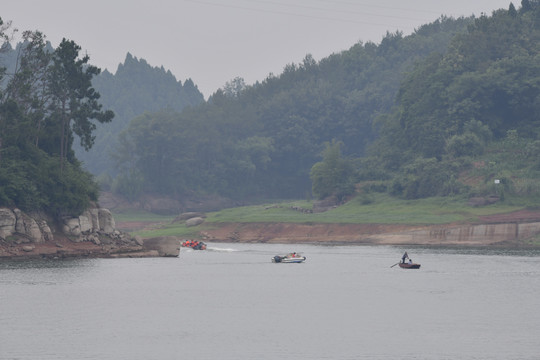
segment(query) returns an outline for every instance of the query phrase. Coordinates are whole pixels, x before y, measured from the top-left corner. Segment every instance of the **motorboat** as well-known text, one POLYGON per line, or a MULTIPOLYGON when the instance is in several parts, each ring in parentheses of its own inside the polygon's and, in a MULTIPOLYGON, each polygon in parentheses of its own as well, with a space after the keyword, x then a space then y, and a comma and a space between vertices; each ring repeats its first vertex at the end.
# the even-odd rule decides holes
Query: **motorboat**
POLYGON ((301 263, 305 261, 306 257, 301 255, 294 252, 295 253, 290 253, 286 255, 277 255, 271 258, 272 262, 277 263, 301 263))
POLYGON ((204 242, 200 241, 185 240, 182 244, 181 243, 182 247, 187 247, 191 248, 195 250, 204 250, 206 249, 206 245, 204 242))

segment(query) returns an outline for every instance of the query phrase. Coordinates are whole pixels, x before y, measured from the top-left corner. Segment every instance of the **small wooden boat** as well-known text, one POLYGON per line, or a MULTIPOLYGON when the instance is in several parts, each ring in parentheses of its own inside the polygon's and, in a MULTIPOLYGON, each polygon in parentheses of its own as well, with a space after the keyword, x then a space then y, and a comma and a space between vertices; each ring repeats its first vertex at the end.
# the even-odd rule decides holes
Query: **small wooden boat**
POLYGON ((408 269, 419 269, 421 265, 420 264, 412 263, 399 263, 399 265, 401 268, 408 269))

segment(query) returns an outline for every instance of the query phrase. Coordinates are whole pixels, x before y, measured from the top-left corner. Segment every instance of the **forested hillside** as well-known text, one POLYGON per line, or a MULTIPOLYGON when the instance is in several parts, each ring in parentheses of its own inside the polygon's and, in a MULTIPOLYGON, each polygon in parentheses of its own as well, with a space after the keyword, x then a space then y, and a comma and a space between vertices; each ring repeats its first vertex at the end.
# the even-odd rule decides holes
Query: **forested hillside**
POLYGON ((289 64, 281 74, 271 76, 251 86, 246 86, 241 79, 235 79, 211 96, 207 102, 178 114, 170 112, 148 113, 133 120, 122 136, 117 154, 122 173, 120 191, 129 196, 135 196, 142 191, 178 196, 188 193, 216 194, 236 198, 263 197, 304 197, 311 193, 310 169, 320 158, 326 142, 334 140, 343 143, 342 150, 348 156, 364 156, 368 145, 377 137, 376 119, 382 114, 389 113, 395 104, 395 96, 406 73, 412 70, 415 63, 435 54, 444 54, 453 35, 464 32, 473 19, 451 19, 443 17, 432 23, 423 26, 410 36, 404 36, 400 33, 388 33, 380 44, 359 43, 340 53, 333 54, 317 62, 308 54, 301 64, 289 64))
POLYGON ((252 86, 246 86, 240 78, 214 94, 206 103, 178 114, 164 112, 145 115, 134 120, 121 137, 118 156, 124 193, 135 197, 139 191, 180 196, 187 193, 213 193, 234 198, 264 197, 268 198, 305 197, 311 193, 320 198, 332 195, 341 198, 350 194, 362 183, 364 192, 375 189, 411 199, 432 196, 465 195, 470 197, 492 195, 502 198, 504 194, 535 196, 540 194, 538 157, 540 153, 539 127, 540 103, 540 6, 538 1, 523 0, 519 9, 513 5, 478 18, 458 19, 443 18, 422 27, 409 36, 389 32, 379 44, 359 43, 347 50, 317 61, 307 54, 302 64, 289 64, 279 76, 271 76, 252 86))
MULTIPOLYGON (((117 173, 115 164, 111 156, 118 141, 118 134, 126 128, 132 119, 146 112, 155 112, 166 109, 179 112, 186 107, 198 105, 204 101, 203 96, 191 79, 187 79, 184 83, 177 81, 173 74, 163 68, 152 67, 145 60, 134 57, 128 53, 124 62, 118 66, 115 74, 105 71, 100 74, 93 79, 93 84, 96 90, 100 92, 103 106, 115 112, 115 121, 98 126, 95 133, 96 139, 94 147, 88 151, 79 146, 75 146, 76 156, 90 172, 98 176, 108 176, 112 179, 117 173)), ((107 182, 105 178, 101 178, 103 185, 107 182)))
POLYGON ((515 195, 531 199, 540 197, 540 1, 523 0, 519 9, 513 5, 478 18, 441 18, 416 30, 413 34, 387 33, 380 44, 361 43, 317 61, 307 54, 301 64, 290 64, 280 73, 248 86, 241 78, 233 79, 206 101, 190 79, 182 83, 162 68, 155 68, 129 55, 114 75, 91 66, 87 56, 79 57, 79 46, 67 40, 57 49, 49 49, 41 33, 28 31, 24 48, 10 49, 6 25, 1 28, 3 37, 2 60, 18 64, 11 70, 1 69, 0 106, 0 205, 15 205, 28 209, 44 209, 57 213, 79 211, 96 199, 98 190, 90 174, 83 171, 79 156, 95 174, 106 172, 116 178, 100 182, 133 200, 145 192, 178 199, 200 195, 217 195, 239 200, 267 198, 346 197, 359 190, 368 204, 370 191, 381 191, 409 199, 436 196, 461 195, 471 198, 494 195, 501 199, 515 195), (87 154, 71 148, 78 141, 82 148, 96 150, 87 154), (112 121, 111 109, 118 113, 112 121))
POLYGON ((0 206, 17 207, 26 211, 43 211, 52 216, 78 215, 89 207, 91 202, 97 200, 99 190, 91 175, 83 170, 72 149, 73 143, 76 137, 84 148, 91 148, 94 141, 93 132, 97 123, 109 123, 115 115, 112 111, 103 109, 99 101, 100 95, 92 86, 92 78, 100 73, 99 69, 89 63, 89 57, 80 55, 81 48, 72 40, 63 39, 56 49, 52 49, 41 32, 27 31, 23 33, 24 45, 12 50, 9 42, 12 28, 0 19, 0 55, 7 54, 6 59, 11 61, 11 68, 0 65, 0 206))
POLYGON ((540 2, 523 0, 519 11, 511 4, 508 10, 501 9, 490 16, 482 16, 468 27, 467 32, 456 36, 445 54, 434 54, 415 67, 402 84, 397 97, 397 107, 393 113, 381 118, 381 133, 373 152, 386 174, 395 174, 391 192, 409 198, 466 193, 471 196, 502 192, 531 196, 540 194, 540 178, 538 158, 540 154, 540 2), (464 171, 478 178, 477 182, 469 185, 463 178, 464 171), (492 186, 495 181, 501 181, 496 192, 492 186))

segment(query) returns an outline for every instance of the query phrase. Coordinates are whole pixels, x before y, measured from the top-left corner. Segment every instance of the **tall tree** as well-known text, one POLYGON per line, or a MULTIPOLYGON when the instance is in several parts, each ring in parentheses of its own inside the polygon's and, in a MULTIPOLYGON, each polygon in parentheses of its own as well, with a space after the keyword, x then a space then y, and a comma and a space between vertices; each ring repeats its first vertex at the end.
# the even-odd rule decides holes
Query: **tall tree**
POLYGON ((39 143, 40 133, 46 113, 46 105, 48 101, 47 87, 48 75, 48 70, 51 58, 52 48, 48 48, 45 41, 45 37, 40 31, 25 31, 23 34, 23 43, 18 45, 16 51, 16 62, 12 76, 10 81, 6 88, 6 98, 17 103, 21 114, 18 124, 21 129, 20 133, 27 137, 27 139, 33 141, 37 147, 39 143))
MULTIPOLYGON (((9 22, 5 23, 0 16, 0 54, 3 54, 11 49, 10 42, 10 37, 8 33, 11 27, 11 23, 9 22)), ((0 64, 0 105, 3 109, 4 106, 5 98, 4 99, 5 93, 2 87, 6 73, 6 69, 3 65, 5 64, 0 64)), ((5 117, 0 111, 0 162, 1 164, 2 157, 3 141, 4 141, 5 117)))
POLYGON ((323 153, 323 160, 315 164, 311 170, 310 175, 313 185, 312 190, 314 195, 321 199, 331 196, 335 196, 340 200, 346 196, 354 193, 354 185, 356 178, 356 173, 350 160, 342 157, 340 147, 343 144, 334 140, 330 143, 325 143, 326 147, 323 153))
POLYGON ((79 135, 81 145, 87 150, 92 147, 95 137, 92 133, 96 126, 90 119, 94 119, 101 123, 110 122, 114 116, 113 111, 102 111, 102 106, 98 101, 100 94, 94 90, 91 83, 92 77, 100 73, 100 69, 88 64, 89 59, 88 55, 78 58, 81 47, 74 42, 64 38, 53 55, 49 76, 49 87, 51 98, 50 106, 51 112, 51 119, 58 124, 60 148, 60 169, 62 170, 73 141, 73 134, 79 135))

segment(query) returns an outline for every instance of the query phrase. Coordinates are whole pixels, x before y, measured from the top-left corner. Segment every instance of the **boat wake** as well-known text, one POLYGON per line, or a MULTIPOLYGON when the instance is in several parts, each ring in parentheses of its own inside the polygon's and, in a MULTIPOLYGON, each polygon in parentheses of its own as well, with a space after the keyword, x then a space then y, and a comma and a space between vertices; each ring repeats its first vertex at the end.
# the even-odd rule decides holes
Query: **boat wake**
POLYGON ((224 252, 236 252, 241 250, 230 248, 221 248, 217 247, 207 246, 207 251, 224 252))

